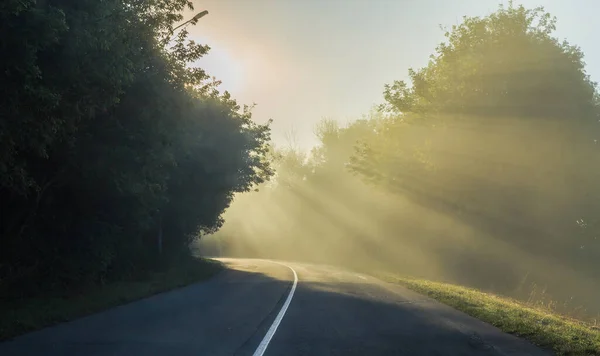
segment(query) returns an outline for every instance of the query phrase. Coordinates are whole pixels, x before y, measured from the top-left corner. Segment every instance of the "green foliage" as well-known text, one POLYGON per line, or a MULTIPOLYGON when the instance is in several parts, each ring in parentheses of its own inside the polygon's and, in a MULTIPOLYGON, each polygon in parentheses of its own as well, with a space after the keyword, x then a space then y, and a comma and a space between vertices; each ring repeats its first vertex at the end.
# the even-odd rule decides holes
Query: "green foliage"
POLYGON ((200 232, 213 231, 222 223, 221 214, 229 204, 234 193, 246 191, 273 175, 266 156, 269 138, 269 125, 257 125, 252 121, 250 108, 241 109, 228 93, 220 94, 203 70, 188 65, 207 53, 210 48, 188 40, 186 28, 173 34, 174 25, 183 19, 181 10, 192 7, 191 1, 179 0, 126 1, 60 0, 34 1, 5 1, 0 7, 0 46, 6 54, 0 61, 0 94, 0 208, 0 286, 25 293, 41 287, 58 288, 120 277, 159 266, 158 261, 167 262, 186 250, 188 242, 200 232))
POLYGON ((522 6, 516 7, 511 3, 508 8, 501 7, 498 11, 486 17, 465 17, 462 24, 454 26, 445 33, 446 41, 437 47, 427 66, 418 70, 410 69, 411 86, 401 80, 385 86, 384 97, 387 103, 384 108, 397 113, 418 113, 422 118, 441 117, 445 119, 466 117, 493 118, 533 118, 588 121, 596 115, 593 99, 595 92, 595 83, 591 82, 584 69, 583 54, 579 48, 550 36, 555 28, 555 19, 541 8, 529 10, 522 6))
MULTIPOLYGON (((501 261, 502 268, 494 266, 487 257, 499 246, 539 261, 555 261, 582 280, 597 280, 600 245, 596 238, 598 230, 587 229, 584 236, 575 222, 582 218, 587 222, 600 213, 597 164, 600 158, 595 145, 598 117, 596 84, 587 75, 581 49, 552 36, 557 20, 541 8, 529 9, 511 4, 485 17, 465 17, 463 23, 454 26, 445 33, 446 41, 437 47, 426 67, 409 70, 410 82, 396 81, 384 88, 385 104, 379 108, 390 116, 374 138, 363 140, 352 160, 351 170, 367 181, 463 224, 483 235, 494 236, 493 242, 451 247, 446 253, 458 268, 457 274, 467 276, 477 266, 485 277, 465 282, 481 286, 492 280, 508 280, 507 275, 530 273, 532 262, 523 267, 501 261)), ((537 280, 565 298, 564 280, 537 270, 537 280)), ((593 295, 584 283, 577 287, 578 291, 593 295)))
POLYGON ((486 322, 506 332, 522 337, 547 350, 551 350, 556 355, 600 355, 600 330, 595 326, 562 316, 551 309, 530 305, 492 294, 454 285, 382 274, 377 276, 392 283, 399 283, 417 292, 428 296, 463 312, 486 322))
MULTIPOLYGON (((500 6, 499 10, 486 17, 465 17, 462 24, 454 26, 445 33, 446 41, 438 46, 427 66, 417 70, 409 69, 410 85, 400 80, 385 86, 384 95, 386 103, 380 108, 392 116, 376 139, 361 148, 353 160, 353 171, 389 188, 424 198, 425 194, 438 196, 454 202, 461 201, 459 209, 474 205, 475 197, 466 195, 495 191, 494 197, 503 195, 497 185, 474 178, 472 172, 456 169, 477 157, 484 159, 477 167, 479 177, 497 176, 499 166, 508 163, 496 161, 501 146, 490 144, 513 145, 517 138, 538 148, 519 157, 509 158, 514 163, 541 159, 557 146, 576 148, 577 152, 560 154, 554 166, 575 169, 579 164, 588 165, 593 158, 592 147, 597 121, 596 87, 584 70, 583 54, 578 47, 552 37, 556 20, 541 8, 529 9, 511 4, 506 8, 500 6), (554 140, 552 149, 539 139, 544 136, 549 140, 554 140), (452 141, 451 134, 463 142, 452 141), (475 192, 471 187, 476 186, 482 190, 475 192), (451 186, 457 189, 453 192, 447 190, 451 186)), ((439 200, 440 205, 449 205, 439 200)))

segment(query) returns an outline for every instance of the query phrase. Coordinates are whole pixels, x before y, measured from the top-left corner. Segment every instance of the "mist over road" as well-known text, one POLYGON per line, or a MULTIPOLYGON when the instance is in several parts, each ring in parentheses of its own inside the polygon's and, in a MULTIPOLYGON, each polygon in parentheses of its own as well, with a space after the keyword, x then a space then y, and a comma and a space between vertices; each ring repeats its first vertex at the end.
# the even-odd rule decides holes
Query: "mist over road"
POLYGON ((328 266, 250 259, 222 259, 230 268, 208 281, 158 295, 71 322, 25 335, 0 345, 0 355, 264 355, 542 355, 546 354, 525 341, 504 333, 491 326, 397 285, 386 283, 372 277, 328 266))

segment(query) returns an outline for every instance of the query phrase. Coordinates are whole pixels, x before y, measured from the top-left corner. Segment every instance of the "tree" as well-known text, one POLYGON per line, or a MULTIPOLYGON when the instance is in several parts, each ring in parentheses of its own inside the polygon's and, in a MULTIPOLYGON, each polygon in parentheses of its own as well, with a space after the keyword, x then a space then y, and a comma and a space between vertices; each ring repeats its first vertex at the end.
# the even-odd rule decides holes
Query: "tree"
POLYGON ((465 17, 462 24, 454 26, 445 33, 446 41, 438 46, 428 65, 418 70, 409 70, 412 86, 400 80, 385 86, 384 97, 387 103, 384 107, 395 113, 418 113, 422 117, 434 117, 438 119, 461 118, 506 118, 578 120, 582 123, 595 119, 597 113, 594 100, 595 86, 585 71, 582 52, 578 47, 551 36, 557 20, 540 7, 529 10, 522 6, 515 7, 511 2, 506 9, 501 5, 498 11, 486 17, 465 17))
MULTIPOLYGON (((384 88, 385 104, 380 108, 390 116, 374 138, 364 142, 353 159, 351 169, 364 179, 479 231, 481 235, 495 236, 494 243, 457 247, 456 259, 460 260, 466 276, 475 264, 488 274, 488 280, 500 269, 506 275, 511 272, 522 275, 528 267, 508 263, 499 256, 503 268, 491 264, 494 246, 515 249, 536 258, 555 256, 563 263, 589 276, 598 274, 591 253, 580 251, 581 244, 570 238, 577 235, 576 219, 599 213, 597 181, 600 175, 596 167, 599 157, 593 140, 597 135, 598 111, 596 85, 586 73, 581 49, 552 36, 557 20, 540 8, 530 9, 510 4, 485 17, 468 17, 445 33, 446 41, 437 47, 426 67, 409 70, 410 82, 396 81, 384 88)), ((550 275, 537 274, 541 281, 552 283, 550 275)))
MULTIPOLYGON (((429 151, 434 130, 441 145, 449 140, 449 135, 457 135, 464 141, 451 149, 461 152, 437 152, 438 169, 442 169, 441 155, 445 155, 444 160, 448 163, 449 154, 460 155, 464 158, 473 159, 473 147, 483 150, 479 155, 492 156, 500 147, 485 144, 493 135, 500 137, 508 127, 532 134, 522 140, 534 140, 533 136, 562 132, 562 145, 590 146, 595 135, 598 113, 595 97, 595 85, 585 72, 582 53, 578 47, 552 37, 556 20, 542 8, 528 9, 510 4, 508 8, 500 6, 499 10, 486 17, 465 17, 463 22, 445 33, 446 41, 438 46, 428 65, 418 70, 409 70, 411 85, 400 80, 385 86, 384 97, 387 103, 380 108, 396 117, 387 123, 378 138, 356 156, 354 169, 364 175, 382 177, 389 183, 429 174, 434 166, 429 151)), ((498 166, 497 161, 489 160, 486 164, 498 166)))
POLYGON ((110 1, 26 0, 3 3, 0 7, 1 29, 0 44, 7 54, 0 61, 3 79, 0 83, 0 193, 0 288, 24 293, 33 292, 42 287, 65 289, 87 282, 98 282, 158 268, 156 235, 164 231, 163 263, 173 262, 200 231, 215 231, 222 222, 221 215, 235 193, 245 191, 269 178, 272 173, 267 157, 269 125, 257 125, 252 121, 250 108, 242 109, 227 92, 221 94, 203 69, 188 66, 209 51, 209 47, 188 40, 186 28, 174 33, 175 24, 183 19, 181 10, 194 7, 188 0, 110 1))

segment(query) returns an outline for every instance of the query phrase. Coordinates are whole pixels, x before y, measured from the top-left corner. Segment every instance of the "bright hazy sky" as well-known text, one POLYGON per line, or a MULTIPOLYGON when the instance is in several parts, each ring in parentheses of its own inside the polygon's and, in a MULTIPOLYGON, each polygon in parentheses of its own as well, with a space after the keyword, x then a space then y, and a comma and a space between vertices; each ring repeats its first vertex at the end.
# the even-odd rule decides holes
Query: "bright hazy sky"
MULTIPOLYGON (((211 52, 198 63, 211 75, 223 81, 222 89, 229 90, 241 104, 257 103, 253 116, 259 123, 273 118, 273 137, 276 143, 285 144, 285 138, 293 129, 299 146, 308 147, 316 143, 313 133, 314 124, 323 117, 329 117, 342 121, 358 118, 382 100, 383 85, 397 79, 406 79, 408 68, 424 66, 437 44, 443 40, 443 34, 438 25, 451 25, 460 23, 463 16, 485 15, 497 9, 502 0, 195 0, 196 12, 206 9, 210 13, 195 26, 189 27, 192 38, 211 47, 211 52)), ((592 80, 600 81, 600 49, 593 33, 600 33, 596 15, 600 9, 600 0, 523 0, 514 2, 529 7, 542 6, 558 18, 556 35, 582 47, 592 80)))

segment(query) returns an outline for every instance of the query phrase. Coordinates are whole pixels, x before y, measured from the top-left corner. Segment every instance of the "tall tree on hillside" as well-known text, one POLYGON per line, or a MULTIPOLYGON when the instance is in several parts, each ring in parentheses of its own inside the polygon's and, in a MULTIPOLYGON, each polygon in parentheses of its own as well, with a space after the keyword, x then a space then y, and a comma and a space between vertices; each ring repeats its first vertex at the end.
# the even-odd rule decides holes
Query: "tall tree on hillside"
POLYGON ((528 10, 522 6, 514 7, 511 2, 507 9, 501 5, 498 11, 486 17, 465 17, 463 23, 454 26, 445 33, 446 42, 440 44, 426 67, 416 70, 409 70, 411 85, 399 80, 385 86, 384 97, 387 103, 384 108, 397 113, 418 113, 421 117, 452 118, 471 117, 490 118, 531 118, 589 121, 597 115, 594 103, 595 85, 584 70, 583 54, 579 48, 565 41, 560 41, 552 35, 557 20, 541 8, 528 10))
POLYGON ((362 148, 355 158, 354 169, 365 175, 397 181, 403 172, 404 165, 428 163, 426 158, 419 163, 416 157, 425 157, 414 152, 414 147, 425 148, 427 134, 416 133, 407 136, 407 128, 424 127, 431 129, 443 127, 470 127, 492 132, 498 126, 512 121, 540 127, 554 125, 572 134, 573 144, 587 145, 592 142, 597 130, 598 108, 596 97, 596 85, 585 71, 582 52, 578 47, 552 37, 556 20, 541 8, 529 9, 511 4, 507 7, 500 6, 499 10, 486 17, 465 17, 463 23, 454 26, 445 33, 446 41, 438 46, 428 65, 418 70, 409 69, 410 83, 398 81, 386 86, 384 92, 385 104, 380 108, 396 117, 389 121, 377 139, 362 148))

